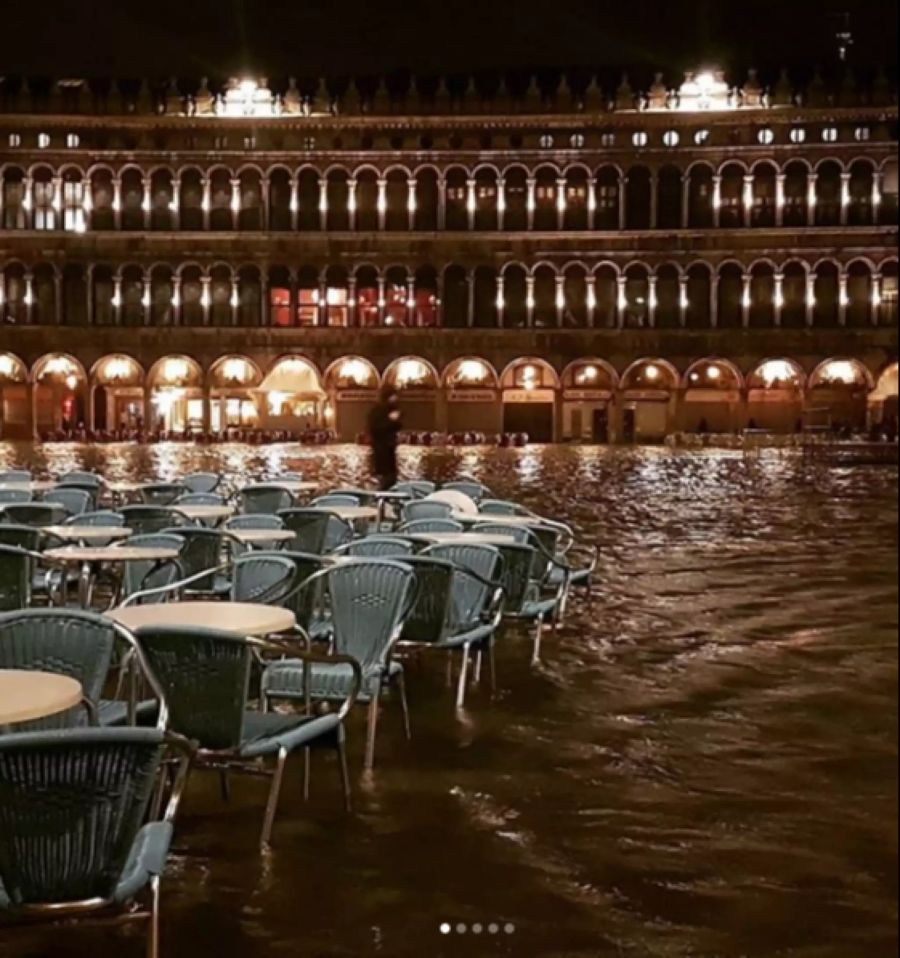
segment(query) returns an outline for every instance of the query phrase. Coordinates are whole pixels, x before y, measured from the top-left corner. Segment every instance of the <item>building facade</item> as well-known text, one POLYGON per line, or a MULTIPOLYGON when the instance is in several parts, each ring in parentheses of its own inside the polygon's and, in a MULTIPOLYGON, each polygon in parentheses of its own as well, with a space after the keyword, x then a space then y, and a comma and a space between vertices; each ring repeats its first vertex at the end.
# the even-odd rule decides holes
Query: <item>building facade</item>
POLYGON ((35 91, 25 83, 0 85, 0 427, 6 437, 51 433, 80 424, 100 432, 129 427, 219 433, 229 427, 296 432, 311 426, 332 428, 345 440, 358 436, 379 387, 389 381, 400 390, 408 429, 436 433, 527 433, 535 440, 656 440, 673 431, 795 430, 802 424, 853 423, 896 416, 898 166, 896 93, 881 74, 864 89, 849 75, 833 90, 818 77, 796 90, 786 72, 767 90, 753 73, 735 89, 717 72, 701 72, 671 90, 659 75, 649 90, 559 87, 549 95, 533 82, 516 97, 501 83, 488 98, 472 84, 456 93, 441 81, 427 96, 414 85, 399 98, 382 83, 367 97, 352 84, 337 97, 323 84, 306 96, 292 82, 278 95, 263 81, 232 81, 217 95, 204 82, 189 96, 174 83, 159 91, 63 81, 35 91))

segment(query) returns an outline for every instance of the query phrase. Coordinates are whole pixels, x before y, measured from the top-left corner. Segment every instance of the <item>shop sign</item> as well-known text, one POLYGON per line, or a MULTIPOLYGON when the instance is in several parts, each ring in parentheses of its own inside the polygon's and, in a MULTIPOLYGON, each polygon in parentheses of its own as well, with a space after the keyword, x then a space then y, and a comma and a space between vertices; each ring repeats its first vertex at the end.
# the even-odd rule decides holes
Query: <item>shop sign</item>
POLYGON ((769 404, 787 403, 799 401, 799 397, 795 389, 750 389, 748 399, 750 403, 769 404))
POLYGON ((612 396, 612 392, 608 390, 583 390, 572 389, 564 391, 564 398, 566 401, 599 402, 607 402, 611 400, 612 396))
POLYGON ((555 394, 553 389, 540 389, 532 390, 518 389, 516 390, 505 390, 503 398, 504 402, 510 404, 553 404, 555 401, 555 394))
POLYGON ((624 398, 629 401, 643 401, 668 402, 670 398, 670 393, 666 390, 656 390, 648 389, 646 390, 630 390, 626 392, 624 398))
POLYGON ((337 400, 341 402, 373 402, 376 398, 376 392, 373 390, 344 390, 337 393, 337 400))
POLYGON ((474 389, 469 390, 451 390, 448 394, 448 401, 452 403, 493 403, 497 401, 498 396, 496 390, 474 389))
POLYGON ((699 389, 690 389, 685 392, 684 400, 688 403, 712 403, 737 404, 741 402, 740 390, 699 389))

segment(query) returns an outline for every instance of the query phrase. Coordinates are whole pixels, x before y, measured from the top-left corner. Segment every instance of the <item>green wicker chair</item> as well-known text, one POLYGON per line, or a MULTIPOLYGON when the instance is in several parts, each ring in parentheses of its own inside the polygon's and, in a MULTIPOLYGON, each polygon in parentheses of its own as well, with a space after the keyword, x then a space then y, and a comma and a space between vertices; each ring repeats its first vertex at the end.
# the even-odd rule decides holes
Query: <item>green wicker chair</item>
POLYGON ((297 643, 286 640, 265 642, 207 629, 144 628, 136 636, 153 672, 161 683, 170 711, 170 727, 198 745, 193 768, 271 775, 272 779, 261 836, 262 849, 269 846, 287 758, 295 750, 323 747, 333 748, 338 754, 345 797, 349 809, 350 785, 346 762, 344 720, 354 704, 361 679, 360 667, 349 657, 330 659, 297 649, 297 643), (279 714, 248 709, 248 691, 252 667, 259 654, 291 655, 301 671, 317 668, 323 660, 351 675, 340 710, 326 714, 279 714), (266 759, 275 759, 274 768, 266 769, 266 759))
POLYGON ((0 508, 9 505, 28 503, 33 500, 33 495, 31 491, 27 489, 4 489, 0 488, 0 508))
POLYGON ((27 470, 7 470, 0 473, 0 485, 11 484, 24 484, 31 483, 33 479, 32 473, 27 470))
MULTIPOLYGON (((184 571, 179 560, 162 562, 139 560, 124 563, 122 571, 118 601, 124 602, 141 593, 153 592, 158 589, 169 586, 185 578, 184 571)), ((170 549, 181 551, 185 545, 185 540, 180 535, 157 533, 156 534, 134 535, 125 540, 123 546, 170 549)), ((150 596, 145 603, 164 601, 163 598, 150 596)), ((129 604, 144 604, 141 602, 132 602, 129 604)))
POLYGON ((176 528, 193 527, 193 523, 186 517, 175 509, 168 507, 140 505, 123 506, 120 511, 125 520, 126 527, 130 528, 135 535, 140 535, 160 533, 169 528, 176 528))
POLYGON ((54 922, 127 916, 144 918, 148 923, 147 957, 158 958, 160 888, 189 763, 187 744, 157 729, 129 728, 23 733, 0 736, 0 915, 11 920, 54 922), (163 820, 147 820, 154 786, 163 761, 176 748, 180 754, 175 786, 163 820))
POLYGON ((410 539, 385 535, 373 535, 347 544, 335 550, 334 555, 354 558, 387 559, 394 558, 401 559, 415 554, 416 546, 410 539))
POLYGON ((398 531, 400 534, 408 536, 425 535, 432 533, 441 534, 441 533, 450 534, 461 533, 465 530, 463 525, 451 519, 419 519, 401 525, 398 531))
POLYGON ((103 487, 103 478, 99 475, 90 471, 73 470, 61 477, 59 481, 60 485, 90 486, 98 490, 103 487))
MULTIPOLYGON (((349 657, 359 663, 362 671, 362 684, 357 700, 369 706, 365 768, 374 768, 377 730, 382 691, 395 682, 399 690, 407 736, 411 737, 410 719, 402 664, 392 658, 393 649, 400 636, 403 624, 415 600, 416 590, 415 576, 410 567, 393 560, 353 560, 319 572, 303 584, 304 589, 314 591, 323 585, 330 610, 333 649, 340 655, 349 657)), ((267 701, 282 699, 340 700, 346 698, 352 675, 347 666, 317 665, 308 670, 300 661, 286 661, 271 664, 263 674, 262 694, 267 701)))
POLYGON ((429 495, 436 491, 436 484, 430 481, 418 480, 413 481, 403 481, 396 484, 391 491, 408 494, 415 499, 424 499, 429 495))
POLYGON ((184 477, 181 482, 187 492, 197 494, 208 494, 216 492, 222 483, 222 478, 219 474, 204 472, 197 472, 184 477))
POLYGON ((3 507, 4 522, 41 528, 63 524, 69 516, 68 511, 61 505, 48 502, 30 502, 28 503, 7 505, 3 507))
POLYGON ((181 483, 152 483, 143 486, 140 490, 141 499, 144 505, 166 507, 171 506, 187 491, 181 483))
POLYGON ((83 513, 97 509, 93 491, 74 487, 62 486, 46 492, 43 497, 43 503, 48 504, 55 504, 61 506, 66 512, 68 516, 77 516, 83 513))
POLYGON ((323 555, 354 539, 352 526, 332 513, 319 509, 288 509, 278 513, 278 517, 283 521, 285 528, 294 533, 294 539, 287 545, 293 551, 309 554, 323 555))
POLYGON ((481 483, 476 480, 461 480, 447 483, 442 486, 442 491, 449 491, 458 492, 478 503, 491 496, 490 490, 481 483))
POLYGON ((259 484, 246 487, 239 492, 240 510, 242 514, 262 514, 275 515, 292 508, 294 503, 293 497, 288 490, 281 486, 266 484, 259 484))
POLYGON ((402 520, 404 524, 419 520, 432 519, 440 519, 451 520, 453 512, 452 507, 447 503, 436 501, 427 500, 412 502, 404 505, 402 512, 402 520))

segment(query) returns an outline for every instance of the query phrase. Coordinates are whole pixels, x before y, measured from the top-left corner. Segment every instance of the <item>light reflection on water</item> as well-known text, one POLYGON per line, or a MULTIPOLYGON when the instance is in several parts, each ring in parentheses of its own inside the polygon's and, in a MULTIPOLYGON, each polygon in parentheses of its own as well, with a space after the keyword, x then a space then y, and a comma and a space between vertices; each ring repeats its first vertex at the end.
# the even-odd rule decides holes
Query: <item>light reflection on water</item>
MULTIPOLYGON (((303 808, 296 769, 288 783, 273 856, 260 863, 253 848, 262 809, 259 785, 238 783, 231 806, 220 804, 215 784, 195 780, 180 829, 177 863, 165 887, 166 958, 196 958, 197 946, 221 958, 456 955, 557 956, 868 958, 896 953, 897 757, 897 470, 809 468, 795 458, 772 455, 746 463, 739 454, 567 448, 525 450, 410 450, 404 454, 405 472, 441 480, 473 472, 496 492, 571 522, 602 551, 602 574, 593 610, 577 601, 561 637, 548 640, 542 668, 530 670, 525 638, 508 633, 500 644, 500 693, 494 703, 475 693, 464 716, 455 717, 439 661, 410 668, 416 739, 404 743, 394 708, 386 711, 380 769, 371 780, 356 782, 357 812, 348 820, 338 809, 337 773, 326 759, 314 760, 314 799, 303 808), (442 922, 514 921, 514 937, 441 939, 436 928, 442 922)), ((295 467, 333 487, 367 478, 366 452, 352 446, 311 452, 297 447, 0 447, 0 469, 22 462, 55 472, 87 465, 115 478, 172 478, 191 468, 219 468, 241 481, 295 467)), ((53 942, 52 956, 140 954, 140 939, 79 930, 53 942)), ((14 940, 16 957, 46 955, 46 937, 14 940)), ((359 718, 351 726, 354 763, 361 763, 359 718)))

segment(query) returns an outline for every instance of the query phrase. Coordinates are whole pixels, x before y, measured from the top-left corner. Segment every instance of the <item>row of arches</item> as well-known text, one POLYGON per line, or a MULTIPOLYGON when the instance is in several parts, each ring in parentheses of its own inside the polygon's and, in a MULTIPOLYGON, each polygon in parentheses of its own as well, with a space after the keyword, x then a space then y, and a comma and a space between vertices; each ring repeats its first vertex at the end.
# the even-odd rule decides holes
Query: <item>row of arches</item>
POLYGON ((424 356, 401 356, 380 369, 364 356, 344 356, 322 368, 306 355, 288 354, 263 363, 244 355, 224 355, 205 367, 189 355, 165 355, 146 368, 127 353, 110 354, 87 366, 72 354, 45 354, 30 366, 11 353, 0 353, 0 431, 9 436, 20 425, 26 433, 84 430, 95 432, 223 433, 229 430, 278 430, 289 435, 311 428, 328 428, 351 440, 365 427, 366 416, 382 386, 390 385, 398 392, 407 428, 425 430, 526 431, 539 441, 561 439, 659 438, 675 428, 726 431, 753 425, 790 430, 805 416, 861 426, 870 411, 889 404, 896 413, 897 364, 875 371, 853 358, 830 358, 807 369, 792 358, 768 358, 744 369, 722 357, 701 358, 678 366, 663 358, 642 358, 618 368, 603 358, 582 358, 559 369, 540 357, 519 357, 500 367, 478 356, 461 356, 440 369, 424 356), (610 433, 610 417, 614 412, 618 426, 610 433))
POLYGON ((404 328, 777 328, 896 325, 898 316, 898 261, 892 256, 879 261, 860 256, 849 261, 759 258, 746 264, 729 258, 715 266, 705 262, 649 264, 645 261, 555 264, 544 260, 533 264, 418 266, 271 266, 187 263, 178 265, 55 264, 10 262, 0 267, 0 319, 10 325, 114 326, 404 328))
POLYGON ((796 157, 780 164, 768 159, 749 164, 736 158, 715 164, 701 159, 685 167, 669 163, 658 166, 524 164, 434 167, 376 166, 314 168, 193 166, 178 168, 98 165, 93 167, 8 164, 0 168, 0 226, 5 229, 65 230, 308 231, 560 231, 862 226, 897 224, 898 165, 894 157, 881 163, 870 156, 844 160, 832 157, 814 161, 796 157))

